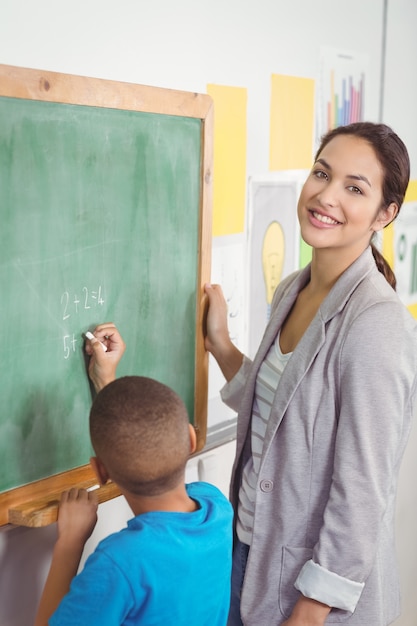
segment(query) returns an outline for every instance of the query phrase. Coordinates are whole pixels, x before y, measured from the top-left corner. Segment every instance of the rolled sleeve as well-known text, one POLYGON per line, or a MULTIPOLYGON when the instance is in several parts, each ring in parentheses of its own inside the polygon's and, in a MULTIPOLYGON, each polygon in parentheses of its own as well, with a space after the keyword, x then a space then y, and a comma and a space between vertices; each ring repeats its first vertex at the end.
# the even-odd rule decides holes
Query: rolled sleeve
POLYGON ((309 560, 303 567, 295 583, 295 587, 305 596, 321 602, 331 607, 353 612, 354 611, 362 593, 365 584, 348 579, 330 571, 311 560, 309 560))

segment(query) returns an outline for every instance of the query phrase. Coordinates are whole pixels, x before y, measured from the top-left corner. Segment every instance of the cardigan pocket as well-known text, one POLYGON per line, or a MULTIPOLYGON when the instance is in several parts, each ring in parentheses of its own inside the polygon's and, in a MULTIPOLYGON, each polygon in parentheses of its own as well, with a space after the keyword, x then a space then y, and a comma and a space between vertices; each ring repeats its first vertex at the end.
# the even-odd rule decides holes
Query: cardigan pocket
MULTIPOLYGON (((288 620, 294 607, 301 594, 294 586, 296 580, 304 564, 312 558, 313 550, 309 548, 302 547, 284 546, 282 549, 282 561, 278 597, 278 602, 281 613, 288 620)), ((333 608, 326 619, 326 624, 345 622, 353 614, 347 611, 333 608)))
POLYGON ((295 588, 294 584, 303 565, 312 558, 312 549, 303 547, 299 547, 283 546, 282 551, 282 561, 279 588, 278 601, 280 610, 283 616, 288 620, 295 604, 300 596, 300 592, 295 588))

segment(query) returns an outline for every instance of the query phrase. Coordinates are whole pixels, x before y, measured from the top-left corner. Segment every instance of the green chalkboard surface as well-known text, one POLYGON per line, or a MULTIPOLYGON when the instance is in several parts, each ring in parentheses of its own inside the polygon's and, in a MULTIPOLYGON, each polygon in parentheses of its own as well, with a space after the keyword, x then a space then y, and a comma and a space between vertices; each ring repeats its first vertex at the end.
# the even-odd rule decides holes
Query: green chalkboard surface
MULTIPOLYGON (((204 409, 207 381, 198 372, 201 312, 202 282, 208 279, 207 258, 202 260, 203 195, 205 163, 203 114, 174 113, 143 111, 136 101, 130 110, 126 103, 121 107, 84 104, 72 94, 71 102, 47 101, 47 93, 58 76, 51 74, 41 99, 0 94, 0 188, 2 227, 0 233, 1 352, 0 493, 88 463, 91 452, 88 433, 88 413, 92 398, 83 349, 83 333, 106 321, 114 321, 128 345, 117 374, 141 374, 154 377, 173 387, 183 398, 195 427, 204 430, 204 409)), ((18 69, 3 66, 6 73, 14 69, 20 84, 32 76, 29 69, 21 78, 18 69)), ((166 92, 163 107, 169 109, 165 101, 179 92, 166 92)), ((132 93, 140 94, 140 87, 128 86, 132 93)))

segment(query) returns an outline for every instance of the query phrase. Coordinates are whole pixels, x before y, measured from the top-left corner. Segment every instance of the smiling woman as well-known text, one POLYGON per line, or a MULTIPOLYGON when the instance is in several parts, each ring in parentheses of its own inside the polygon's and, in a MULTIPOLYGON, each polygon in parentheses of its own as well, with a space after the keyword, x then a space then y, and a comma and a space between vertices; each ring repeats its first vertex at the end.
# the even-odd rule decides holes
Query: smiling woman
POLYGON ((409 158, 404 144, 390 128, 381 124, 359 123, 337 128, 325 136, 299 198, 298 213, 302 237, 314 248, 310 265, 286 278, 277 288, 272 301, 270 320, 253 363, 235 348, 228 335, 225 298, 219 285, 206 286, 209 302, 205 346, 216 358, 227 382, 221 393, 224 401, 238 412, 237 448, 231 490, 236 519, 231 608, 228 626, 327 624, 343 621, 347 625, 388 626, 399 614, 399 585, 395 566, 394 513, 398 471, 410 429, 417 392, 417 325, 395 292, 395 277, 371 239, 398 215, 409 180, 409 158))
POLYGON ((328 264, 327 282, 329 287, 338 277, 358 256, 368 246, 373 233, 379 231, 393 219, 398 211, 398 205, 393 202, 383 205, 382 189, 383 171, 376 157, 373 147, 365 140, 351 135, 338 135, 322 149, 302 190, 298 206, 298 214, 302 238, 312 246, 315 255, 325 259, 328 264))
MULTIPOLYGON (((324 223, 329 209, 333 210, 329 218, 340 219, 335 213, 345 210, 340 223, 349 226, 355 219, 355 210, 359 213, 358 219, 363 219, 365 227, 368 216, 370 220, 370 230, 364 232, 364 243, 369 244, 369 236, 383 228, 396 218, 403 202, 410 175, 410 164, 407 150, 401 139, 385 124, 359 123, 336 128, 325 136, 317 153, 312 171, 304 186, 299 205, 299 216, 301 228, 301 203, 305 201, 307 193, 313 193, 315 189, 309 186, 310 180, 316 178, 322 181, 321 189, 316 188, 318 195, 315 217, 324 223), (328 194, 333 193, 334 185, 339 182, 339 194, 332 199, 328 194), (357 202, 350 196, 359 195, 357 202), (330 205, 326 209, 326 203, 330 200, 330 205), (334 201, 337 206, 333 207, 334 201)), ((388 264, 371 241, 372 251, 378 268, 394 288, 396 284, 395 277, 388 264)))

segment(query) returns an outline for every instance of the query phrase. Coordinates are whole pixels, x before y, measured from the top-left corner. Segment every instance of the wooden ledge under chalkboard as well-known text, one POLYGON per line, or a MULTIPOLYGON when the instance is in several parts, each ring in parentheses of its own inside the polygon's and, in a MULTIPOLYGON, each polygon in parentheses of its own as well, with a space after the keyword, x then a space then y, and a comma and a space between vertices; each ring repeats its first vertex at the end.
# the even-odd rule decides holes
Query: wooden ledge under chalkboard
MULTIPOLYGON (((0 495, 0 525, 10 524, 35 528, 51 524, 57 521, 59 503, 62 492, 74 487, 88 489, 97 485, 97 480, 90 466, 86 465, 73 470, 56 475, 12 490, 0 495)), ((110 500, 120 495, 120 491, 114 483, 110 482, 97 488, 96 491, 99 504, 110 500)))

